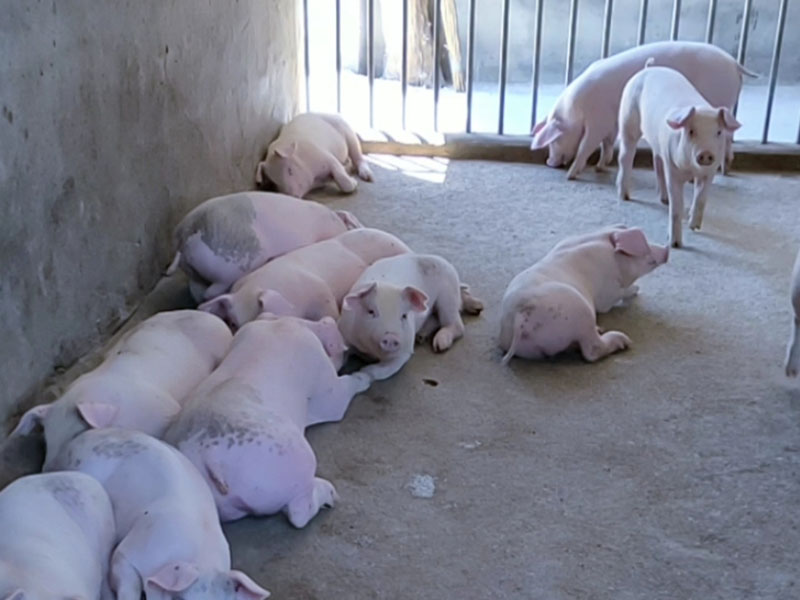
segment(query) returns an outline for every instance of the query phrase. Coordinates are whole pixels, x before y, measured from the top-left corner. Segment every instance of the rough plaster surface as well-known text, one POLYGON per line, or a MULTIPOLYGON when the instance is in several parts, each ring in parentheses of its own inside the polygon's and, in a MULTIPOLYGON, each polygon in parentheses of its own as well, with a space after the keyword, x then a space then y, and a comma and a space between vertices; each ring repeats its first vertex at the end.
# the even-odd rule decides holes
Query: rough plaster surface
POLYGON ((288 0, 220 2, 158 1, 100 3, 82 0, 67 3, 2 0, 0 4, 0 189, 4 213, 0 227, 0 418, 37 391, 38 385, 54 368, 68 366, 125 318, 156 280, 172 253, 171 231, 178 219, 194 205, 211 196, 252 187, 254 166, 281 124, 297 110, 298 82, 296 2, 288 0))

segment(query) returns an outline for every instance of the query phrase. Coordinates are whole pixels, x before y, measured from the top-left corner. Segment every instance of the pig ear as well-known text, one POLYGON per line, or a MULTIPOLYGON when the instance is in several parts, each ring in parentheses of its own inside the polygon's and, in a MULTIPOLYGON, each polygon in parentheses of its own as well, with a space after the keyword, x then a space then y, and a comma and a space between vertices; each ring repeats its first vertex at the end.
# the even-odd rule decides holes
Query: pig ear
POLYGON ((235 597, 239 600, 264 600, 270 596, 270 592, 260 586, 244 573, 237 570, 231 570, 229 573, 230 580, 234 583, 235 597))
POLYGON ((361 303, 363 306, 363 301, 374 296, 377 288, 377 282, 371 282, 360 287, 353 291, 344 298, 342 303, 343 309, 353 309, 361 303))
POLYGON ((563 135, 564 131, 560 123, 557 119, 548 119, 537 124, 533 131, 533 138, 531 144, 531 149, 539 149, 547 146, 563 135))
POLYGON ((258 295, 259 313, 268 312, 278 316, 294 316, 296 313, 296 307, 288 301, 282 294, 274 290, 267 290, 259 293, 258 295))
POLYGON ((739 122, 728 108, 724 107, 719 109, 718 116, 718 120, 720 124, 726 129, 730 131, 734 131, 741 127, 741 123, 739 122))
POLYGON ((685 126, 694 114, 695 110, 694 106, 690 106, 688 107, 684 107, 674 110, 667 118, 667 124, 673 129, 679 129, 685 126))
POLYGON ((9 434, 10 436, 19 435, 23 435, 31 433, 37 426, 42 424, 43 419, 45 418, 52 407, 52 404, 44 404, 33 407, 24 413, 14 430, 9 434))
POLYGON ((408 286, 402 291, 402 298, 408 302, 413 310, 417 312, 424 312, 427 307, 427 302, 428 298, 424 292, 412 286, 408 286))
POLYGON ((76 405, 78 412, 85 422, 92 428, 99 429, 111 427, 119 411, 118 407, 107 403, 95 402, 81 402, 76 405))
POLYGON ((343 223, 344 223, 348 230, 362 228, 364 227, 362 223, 351 213, 349 211, 341 210, 336 210, 335 213, 343 223))
POLYGON ((293 156, 295 154, 297 147, 297 143, 293 141, 290 145, 286 146, 276 146, 274 150, 279 157, 286 158, 293 156))
POLYGON ((232 295, 228 293, 216 297, 199 305, 198 309, 215 315, 227 322, 233 315, 233 308, 232 295))
POLYGON ((195 582, 199 576, 199 570, 195 565, 181 561, 176 561, 165 565, 154 575, 146 579, 146 586, 152 586, 166 592, 181 592, 185 590, 195 582))
POLYGON ((616 252, 620 252, 630 256, 638 257, 647 256, 650 252, 650 247, 644 234, 641 229, 635 228, 615 231, 611 235, 612 243, 616 252))

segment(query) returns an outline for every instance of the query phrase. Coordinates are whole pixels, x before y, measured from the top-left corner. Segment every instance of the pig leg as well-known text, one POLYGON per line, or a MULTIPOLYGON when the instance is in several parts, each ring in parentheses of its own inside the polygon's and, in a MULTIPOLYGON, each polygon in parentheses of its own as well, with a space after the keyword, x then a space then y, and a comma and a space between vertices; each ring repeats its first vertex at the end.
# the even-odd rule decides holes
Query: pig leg
POLYGON ((369 182, 373 181, 373 175, 369 166, 362 153, 359 141, 356 135, 349 126, 339 127, 340 132, 344 135, 347 144, 349 157, 355 167, 359 177, 363 180, 369 182))
POLYGON ((574 180, 577 176, 585 167, 590 156, 600 143, 591 130, 587 128, 584 132, 578 147, 576 155, 568 171, 567 180, 574 180))
POLYGON ((330 172, 333 179, 343 192, 350 193, 354 191, 357 187, 357 181, 349 175, 342 164, 332 155, 328 153, 327 159, 330 172))
POLYGON ((316 397, 312 398, 308 405, 307 426, 328 422, 337 422, 342 420, 354 396, 367 390, 371 383, 371 378, 362 371, 339 377, 332 371, 332 385, 327 385, 329 381, 326 377, 324 391, 316 397))
POLYGON ((630 181, 633 168, 633 163, 636 151, 636 146, 638 141, 641 136, 641 132, 638 128, 638 121, 635 128, 627 126, 623 128, 622 134, 620 137, 620 149, 618 159, 618 165, 617 188, 618 195, 621 200, 630 200, 630 181))
POLYGON ((614 143, 616 135, 616 131, 614 136, 607 137, 602 140, 600 157, 596 166, 596 170, 601 171, 605 171, 610 164, 613 157, 614 143))
POLYGON ((109 578, 111 586, 115 593, 117 600, 139 600, 143 592, 142 582, 142 578, 134 566, 125 555, 124 551, 126 546, 130 545, 127 536, 118 546, 111 559, 109 578))
POLYGON ((721 164, 721 170, 723 175, 728 175, 731 168, 732 162, 734 158, 733 145, 733 133, 730 132, 726 134, 725 155, 724 159, 721 164))
POLYGON ((698 230, 701 228, 704 211, 707 199, 708 191, 712 177, 703 177, 701 178, 696 178, 694 182, 694 195, 689 222, 689 226, 691 230, 698 230))
POLYGON ((656 181, 659 199, 663 205, 668 205, 669 201, 664 169, 664 164, 663 159, 659 156, 654 154, 653 157, 654 168, 656 175, 656 181))
POLYGON ((332 507, 338 498, 335 488, 329 481, 316 477, 315 476, 311 488, 304 493, 292 499, 282 510, 294 527, 303 528, 319 511, 322 507, 332 507))
POLYGON ((464 330, 464 325, 460 314, 461 296, 460 290, 447 290, 437 299, 436 306, 436 313, 441 326, 434 336, 432 345, 435 352, 442 352, 450 348, 454 342, 456 340, 463 336, 464 330))
POLYGON ((589 362, 594 362, 604 357, 621 350, 627 349, 631 344, 631 340, 624 333, 617 331, 610 331, 600 335, 596 327, 579 340, 579 344, 581 352, 585 360, 589 362))
POLYGON ((794 320, 794 327, 788 348, 785 366, 785 372, 787 377, 797 377, 800 370, 800 316, 796 316, 794 320))
POLYGON ((440 324, 436 314, 431 313, 417 332, 415 338, 416 343, 420 344, 426 342, 439 328, 440 324))
POLYGON ((471 295, 468 284, 460 284, 461 306, 461 312, 471 315, 478 315, 484 308, 483 302, 471 295))
POLYGON ((411 353, 394 357, 390 360, 368 365, 357 372, 367 375, 374 381, 378 381, 386 379, 398 372, 411 357, 411 353))
POLYGON ((672 247, 678 248, 682 246, 682 220, 684 208, 683 207, 683 191, 684 183, 670 167, 665 167, 665 178, 669 196, 669 240, 672 247))

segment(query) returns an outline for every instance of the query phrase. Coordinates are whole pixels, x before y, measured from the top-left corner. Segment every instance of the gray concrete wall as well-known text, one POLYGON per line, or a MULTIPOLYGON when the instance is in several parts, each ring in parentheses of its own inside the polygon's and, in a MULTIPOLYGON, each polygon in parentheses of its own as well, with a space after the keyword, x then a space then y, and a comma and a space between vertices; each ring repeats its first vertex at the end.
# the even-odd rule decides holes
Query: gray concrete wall
POLYGON ((251 187, 256 163, 281 123, 296 111, 299 92, 296 0, 242 0, 235 2, 142 0, 126 2, 0 0, 0 197, 2 204, 0 231, 0 420, 21 403, 32 402, 43 380, 56 369, 68 366, 126 318, 155 282, 171 256, 171 228, 186 211, 207 197, 251 187))

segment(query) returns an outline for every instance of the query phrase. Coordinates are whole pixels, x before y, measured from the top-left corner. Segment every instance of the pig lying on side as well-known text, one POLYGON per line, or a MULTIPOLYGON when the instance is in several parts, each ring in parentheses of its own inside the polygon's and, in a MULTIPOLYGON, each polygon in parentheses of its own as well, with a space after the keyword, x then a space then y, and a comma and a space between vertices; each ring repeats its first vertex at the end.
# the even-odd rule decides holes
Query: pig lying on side
POLYGON ((230 292, 202 304, 197 308, 217 315, 235 329, 254 319, 262 311, 314 320, 327 316, 337 318, 343 297, 366 268, 378 259, 411 252, 404 243, 392 235, 376 229, 362 228, 343 233, 336 237, 296 250, 269 262, 235 283, 230 292))
POLYGON ((212 315, 193 309, 159 313, 137 325, 107 352, 101 365, 75 380, 55 403, 36 406, 24 414, 12 435, 29 433, 38 425, 43 426, 46 445, 45 468, 49 467, 67 442, 88 429, 114 426, 143 431, 159 437, 180 409, 183 398, 218 365, 230 345, 232 336, 225 324, 212 315))
POLYGON ((333 211, 319 203, 302 201, 282 194, 262 192, 243 192, 206 200, 185 216, 175 229, 174 236, 177 253, 167 272, 171 274, 180 266, 189 277, 191 293, 197 302, 210 299, 227 291, 235 281, 275 257, 295 249, 327 239, 362 225, 347 211, 333 211))
POLYGON ((317 458, 304 436, 306 426, 342 419, 353 397, 369 387, 370 379, 362 374, 338 376, 336 371, 342 364, 344 345, 334 321, 329 318, 313 323, 290 317, 265 317, 247 324, 236 334, 230 351, 216 371, 195 390, 178 419, 169 429, 165 437, 191 460, 208 482, 223 521, 230 521, 249 515, 266 515, 283 512, 295 527, 302 528, 324 506, 332 506, 337 497, 332 483, 315 476, 317 458))
POLYGON ((709 186, 724 156, 727 136, 741 126, 727 107, 711 107, 686 78, 676 70, 664 67, 647 66, 644 70, 632 77, 623 91, 619 120, 621 125, 619 167, 617 186, 620 198, 629 199, 630 181, 637 142, 642 136, 652 148, 654 167, 661 201, 670 205, 669 237, 672 247, 682 246, 683 188, 685 183, 694 181, 694 197, 689 223, 691 230, 700 229, 709 186))
MULTIPOLYGON (((572 180, 583 170, 590 155, 601 145, 601 157, 597 167, 603 167, 610 163, 617 134, 617 120, 623 87, 634 74, 642 69, 649 58, 654 58, 656 65, 671 67, 681 72, 713 106, 733 108, 739 96, 743 74, 754 76, 723 50, 707 43, 666 41, 643 45, 594 62, 562 92, 549 116, 533 128, 532 150, 549 146, 548 166, 557 167, 572 162, 567 177, 572 180)), ((726 158, 722 167, 727 170, 733 158, 732 139, 726 132, 726 158)))
POLYGON ((364 181, 372 181, 373 175, 362 154, 359 139, 344 119, 335 114, 306 113, 299 115, 283 126, 277 139, 270 144, 266 158, 257 166, 256 183, 262 186, 267 178, 274 183, 280 192, 302 199, 311 190, 323 186, 332 178, 343 192, 350 193, 356 189, 358 181, 347 173, 353 168, 364 181))
POLYGON ((800 252, 799 252, 793 269, 791 293, 791 299, 794 311, 794 325, 787 353, 785 368, 786 375, 790 377, 796 377, 800 369, 800 252))
POLYGON ((438 353, 446 350, 465 332, 460 313, 479 314, 484 304, 471 296, 466 285, 461 285, 455 268, 443 258, 433 255, 407 254, 377 261, 363 273, 344 300, 339 325, 346 342, 364 356, 377 359, 378 363, 366 366, 359 372, 367 374, 374 380, 385 379, 398 372, 414 353, 415 333, 422 340, 435 331, 432 348, 438 353))
POLYGON ((585 360, 592 362, 630 346, 630 340, 623 332, 613 331, 600 334, 596 324, 596 313, 608 312, 615 304, 638 294, 635 280, 668 260, 668 248, 649 244, 642 230, 617 226, 589 234, 567 238, 555 246, 544 258, 512 279, 502 301, 499 345, 506 352, 502 362, 507 363, 513 356, 536 359, 553 356, 577 344, 585 360))
POLYGON ((107 580, 108 563, 115 537, 115 526, 111 503, 107 494, 95 480, 80 473, 53 473, 24 476, 0 491, 0 600, 61 600, 66 598, 92 600, 111 598, 107 580))
POLYGON ((58 469, 81 471, 100 482, 110 497, 116 522, 118 543, 111 556, 109 580, 118 600, 139 600, 143 592, 147 600, 178 598, 189 600, 212 598, 222 600, 253 600, 267 598, 270 594, 243 573, 230 569, 230 550, 218 520, 213 500, 206 484, 192 464, 174 448, 143 433, 118 429, 88 431, 72 440, 54 466, 58 469))

